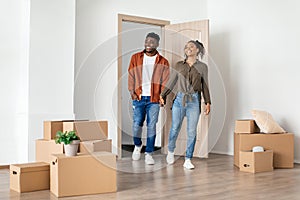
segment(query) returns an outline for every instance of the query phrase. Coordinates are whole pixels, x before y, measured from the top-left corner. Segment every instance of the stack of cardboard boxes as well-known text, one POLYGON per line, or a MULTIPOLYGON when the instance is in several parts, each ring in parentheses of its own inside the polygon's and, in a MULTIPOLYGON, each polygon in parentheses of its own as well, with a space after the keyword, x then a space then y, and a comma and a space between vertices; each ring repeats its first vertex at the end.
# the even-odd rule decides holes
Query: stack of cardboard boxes
POLYGON ((110 139, 107 139, 108 133, 108 126, 107 121, 79 121, 70 120, 66 121, 44 121, 44 138, 36 140, 36 161, 38 162, 10 166, 10 189, 20 192, 25 192, 49 189, 58 197, 93 194, 109 192, 116 192, 116 155, 111 153, 112 148, 110 139), (81 140, 79 148, 79 152, 77 156, 67 157, 63 154, 63 144, 56 144, 54 139, 57 131, 70 131, 74 130, 81 140))
POLYGON ((79 152, 84 153, 103 151, 112 152, 111 139, 107 139, 108 135, 108 125, 107 121, 87 121, 83 120, 79 121, 69 120, 63 121, 44 121, 44 138, 36 140, 36 161, 42 162, 46 162, 51 163, 51 154, 58 154, 63 153, 63 144, 56 144, 54 139, 57 131, 76 131, 76 134, 80 137, 81 143, 80 141, 79 152))
POLYGON ((250 172, 254 173, 259 172, 271 171, 275 168, 294 168, 294 134, 290 133, 279 133, 267 134, 261 133, 254 120, 250 119, 248 120, 237 120, 235 125, 234 142, 234 165, 240 168, 240 171, 250 172), (252 152, 252 148, 256 146, 261 146, 266 150, 263 152, 252 152))

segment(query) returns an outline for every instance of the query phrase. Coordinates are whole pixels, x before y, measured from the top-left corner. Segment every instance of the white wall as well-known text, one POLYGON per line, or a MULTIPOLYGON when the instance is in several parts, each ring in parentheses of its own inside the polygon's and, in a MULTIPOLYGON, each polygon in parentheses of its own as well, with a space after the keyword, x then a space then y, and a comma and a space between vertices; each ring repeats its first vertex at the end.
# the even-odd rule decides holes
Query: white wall
POLYGON ((208 17, 210 20, 210 40, 211 50, 210 55, 219 67, 225 83, 227 95, 227 109, 226 122, 220 139, 214 149, 215 152, 219 152, 233 154, 233 140, 234 120, 244 118, 252 118, 250 111, 252 109, 258 109, 265 110, 271 113, 276 121, 285 129, 290 132, 295 133, 295 160, 300 163, 300 125, 298 122, 300 117, 299 108, 300 95, 297 91, 296 87, 300 85, 299 75, 300 71, 299 67, 300 27, 299 21, 300 15, 299 11, 300 7, 300 2, 297 0, 282 1, 278 0, 245 0, 241 1, 237 0, 210 0, 208 3, 208 17))
POLYGON ((74 76, 74 60, 75 38, 75 0, 31 0, 30 33, 30 46, 29 69, 29 135, 28 139, 29 145, 29 160, 35 160, 35 140, 43 137, 43 120, 68 119, 73 119, 73 98, 74 76))
POLYGON ((0 103, 0 165, 27 161, 28 157, 28 132, 27 127, 28 105, 28 72, 29 26, 29 21, 30 5, 29 0, 6 0, 0 2, 0 23, 1 27, 0 36, 0 86, 1 84, 0 103))
POLYGON ((75 0, 6 0, 0 2, 0 23, 1 27, 0 38, 0 78, 1 90, 0 119, 1 123, 0 130, 0 165, 15 163, 21 163, 35 160, 35 140, 43 137, 43 121, 49 119, 58 119, 73 118, 73 96, 75 33, 75 0))
POLYGON ((110 1, 100 0, 77 0, 76 7, 76 35, 75 80, 75 92, 74 105, 76 118, 105 119, 109 120, 109 137, 113 139, 114 153, 117 153, 117 117, 116 113, 117 105, 117 41, 118 13, 167 20, 176 23, 187 21, 191 21, 205 18, 206 14, 206 0, 193 0, 188 2, 182 1, 176 1, 176 8, 173 1, 169 0, 163 1, 154 0, 147 3, 143 1, 134 0, 120 1, 114 0, 110 1))
POLYGON ((300 80, 295 78, 300 73, 296 63, 300 44, 299 12, 300 2, 296 0, 279 1, 269 0, 260 1, 256 0, 209 0, 183 2, 176 2, 176 8, 173 1, 153 1, 145 7, 145 2, 134 0, 123 1, 85 0, 77 0, 76 12, 76 58, 75 77, 78 78, 73 85, 75 2, 71 0, 32 0, 30 5, 29 0, 6 0, 0 2, 0 22, 1 26, 0 39, 0 76, 1 92, 0 118, 1 122, 0 147, 0 165, 17 162, 23 162, 34 159, 34 140, 42 137, 42 121, 48 119, 60 119, 73 117, 73 86, 75 87, 75 113, 77 118, 109 119, 109 136, 114 139, 114 146, 117 146, 116 108, 117 104, 116 94, 117 78, 117 13, 169 20, 173 23, 197 20, 205 18, 210 18, 210 55, 219 68, 225 83, 227 98, 227 112, 225 124, 221 137, 214 149, 215 152, 233 154, 233 128, 235 119, 251 117, 250 110, 254 108, 269 111, 280 124, 288 131, 295 133, 295 160, 300 163, 299 142, 300 131, 298 107, 299 95, 296 88, 300 80), (158 4, 162 9, 157 9, 158 4), (93 55, 87 60, 88 55, 93 55))

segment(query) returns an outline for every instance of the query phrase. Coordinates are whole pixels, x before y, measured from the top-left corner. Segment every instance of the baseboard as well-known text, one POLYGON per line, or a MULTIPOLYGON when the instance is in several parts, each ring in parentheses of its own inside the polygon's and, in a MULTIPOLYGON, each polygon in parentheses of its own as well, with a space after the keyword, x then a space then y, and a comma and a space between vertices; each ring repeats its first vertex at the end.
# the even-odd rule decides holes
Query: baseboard
POLYGON ((294 160, 294 163, 299 164, 300 164, 300 161, 298 160, 294 160))
POLYGON ((225 155, 229 155, 233 156, 233 153, 231 152, 217 151, 214 150, 209 153, 212 153, 225 155))
POLYGON ((0 165, 0 169, 9 169, 9 165, 0 165))

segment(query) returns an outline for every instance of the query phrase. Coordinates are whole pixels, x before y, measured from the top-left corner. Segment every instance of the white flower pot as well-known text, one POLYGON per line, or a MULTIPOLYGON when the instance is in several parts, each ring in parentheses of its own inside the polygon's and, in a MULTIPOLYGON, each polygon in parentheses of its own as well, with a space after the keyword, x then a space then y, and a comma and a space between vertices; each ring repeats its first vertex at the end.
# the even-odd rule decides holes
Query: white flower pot
POLYGON ((73 140, 71 143, 66 145, 65 143, 64 145, 65 155, 68 157, 72 156, 76 156, 77 154, 78 148, 80 141, 81 140, 73 140))

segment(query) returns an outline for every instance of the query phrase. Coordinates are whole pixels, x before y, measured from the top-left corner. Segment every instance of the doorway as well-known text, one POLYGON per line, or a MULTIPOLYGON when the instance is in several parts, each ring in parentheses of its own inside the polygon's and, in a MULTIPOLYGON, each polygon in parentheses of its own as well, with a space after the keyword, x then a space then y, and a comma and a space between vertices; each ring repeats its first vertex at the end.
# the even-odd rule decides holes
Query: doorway
MULTIPOLYGON (((160 52, 163 56, 167 58, 171 67, 178 61, 183 59, 183 51, 185 43, 190 40, 200 40, 208 52, 209 32, 208 20, 202 20, 191 22, 187 22, 176 24, 171 24, 167 21, 124 15, 119 14, 118 29, 118 81, 119 79, 118 89, 118 157, 122 159, 122 144, 126 145, 127 144, 133 146, 131 126, 132 122, 132 112, 131 99, 129 96, 127 88, 127 71, 131 55, 134 53, 142 50, 146 34, 152 30, 161 33, 160 52), (125 49, 128 47, 122 45, 128 45, 129 49, 125 49), (137 43, 132 44, 132 40, 137 43), (126 120, 130 120, 129 124, 126 120)), ((166 153, 167 149, 167 140, 172 118, 170 108, 172 98, 168 97, 165 108, 160 110, 160 117, 157 129, 157 134, 156 145, 160 146, 163 153, 166 153)), ((198 124, 197 133, 198 142, 196 142, 194 156, 208 158, 208 126, 210 118, 209 116, 205 116, 202 111, 198 124)), ((175 155, 184 155, 186 147, 186 120, 184 120, 180 133, 179 132, 180 137, 177 141, 175 155)), ((126 153, 127 157, 131 156, 132 149, 129 149, 126 153)), ((208 56, 203 57, 204 62, 208 62, 208 56)), ((202 108, 204 107, 204 103, 202 103, 202 108)))
MULTIPOLYGON (((162 33, 162 28, 166 25, 171 23, 168 21, 132 16, 119 14, 119 22, 118 55, 118 78, 119 82, 118 91, 119 98, 118 107, 118 157, 121 158, 131 157, 131 154, 134 146, 133 142, 132 127, 132 103, 130 95, 127 88, 128 77, 127 76, 127 71, 131 57, 133 54, 143 50, 144 48, 144 41, 146 36, 148 32, 153 32, 157 33, 160 37, 160 44, 158 50, 163 56, 164 42, 164 37, 162 33)), ((161 111, 159 117, 159 121, 157 125, 157 135, 156 139, 155 146, 159 148, 162 144, 162 138, 161 111)), ((143 128, 142 138, 143 144, 146 144, 146 125, 143 128)))

